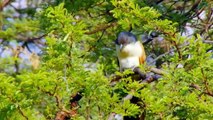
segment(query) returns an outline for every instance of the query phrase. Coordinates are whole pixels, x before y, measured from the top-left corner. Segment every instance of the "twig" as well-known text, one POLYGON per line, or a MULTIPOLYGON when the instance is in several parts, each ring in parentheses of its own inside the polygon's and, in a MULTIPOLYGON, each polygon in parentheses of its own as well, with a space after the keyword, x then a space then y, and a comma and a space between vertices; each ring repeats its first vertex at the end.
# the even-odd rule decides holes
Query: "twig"
POLYGON ((207 78, 204 73, 203 67, 202 69, 201 67, 202 78, 203 76, 203 81, 205 85, 206 93, 211 96, 213 96, 213 92, 209 89, 207 78))
MULTIPOLYGON (((150 75, 152 76, 144 74, 145 77, 146 75, 146 78, 142 80, 141 84, 142 83, 150 83, 159 79, 160 77, 161 79, 161 75, 163 75, 168 74, 166 72, 160 69, 154 68, 150 68, 150 71, 156 74, 157 75, 150 75)), ((110 86, 114 86, 118 81, 119 83, 119 80, 123 78, 122 76, 118 75, 114 75, 111 79, 110 86)), ((141 76, 138 74, 134 74, 129 76, 133 77, 131 78, 135 80, 137 80, 135 81, 141 80, 141 76)))
POLYGON ((5 7, 13 0, 3 0, 3 3, 0 2, 0 11, 2 11, 4 7, 5 7))
POLYGON ((213 44, 213 41, 207 40, 203 40, 203 43, 212 44, 213 44))
MULTIPOLYGON (((201 87, 198 85, 193 83, 189 86, 191 87, 200 91, 201 91, 201 87)), ((204 92, 206 91, 202 92, 202 93, 207 95, 213 97, 213 93, 211 92, 204 92)))
POLYGON ((27 120, 28 120, 28 118, 21 109, 20 105, 12 98, 9 96, 6 97, 13 103, 16 104, 19 111, 22 116, 27 120))
POLYGON ((24 113, 21 109, 19 105, 18 104, 18 109, 21 115, 27 120, 29 119, 24 113))
POLYGON ((197 9, 198 6, 202 0, 199 0, 195 2, 195 3, 188 12, 187 12, 182 16, 189 16, 192 11, 196 9, 197 9))
POLYGON ((179 60, 182 60, 182 55, 180 49, 175 41, 173 42, 176 49, 178 53, 179 60))
POLYGON ((43 92, 44 93, 48 94, 50 96, 54 97, 56 101, 56 106, 60 109, 64 109, 63 111, 69 111, 67 110, 63 108, 61 104, 61 100, 59 96, 55 94, 57 89, 57 85, 56 85, 53 92, 47 91, 44 90, 39 87, 37 87, 38 89, 39 90, 43 92))
MULTIPOLYGON (((86 114, 86 120, 90 120, 90 109, 89 105, 87 106, 86 107, 86 112, 85 110, 86 114)), ((90 104, 90 98, 88 101, 88 104, 90 104)))
POLYGON ((157 68, 150 68, 150 71, 156 74, 163 75, 167 74, 166 73, 165 71, 157 68))
POLYGON ((201 90, 200 86, 197 85, 193 83, 189 86, 198 90, 201 90))
POLYGON ((159 0, 155 3, 158 4, 164 1, 165 0, 159 0))
POLYGON ((164 52, 166 53, 160 55, 153 60, 150 64, 152 64, 158 60, 159 59, 163 57, 172 52, 174 52, 174 49, 169 50, 168 52, 164 52))
POLYGON ((86 54, 88 52, 89 52, 97 46, 97 43, 99 43, 103 36, 106 30, 105 28, 102 32, 101 36, 99 37, 95 45, 90 47, 86 52, 86 53, 80 56, 79 58, 83 58, 86 54))
POLYGON ((20 41, 21 39, 21 41, 30 42, 35 42, 33 41, 38 40, 46 36, 48 34, 44 34, 42 35, 37 37, 31 38, 26 38, 25 36, 21 36, 14 38, 20 41))

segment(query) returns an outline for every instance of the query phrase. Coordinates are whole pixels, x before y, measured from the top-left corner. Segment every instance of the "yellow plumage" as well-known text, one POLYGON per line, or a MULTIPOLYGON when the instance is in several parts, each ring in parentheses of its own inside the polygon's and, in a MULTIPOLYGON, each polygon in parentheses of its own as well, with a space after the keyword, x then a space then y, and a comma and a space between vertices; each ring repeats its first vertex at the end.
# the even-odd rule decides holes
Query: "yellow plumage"
POLYGON ((119 62, 120 67, 120 71, 122 71, 126 69, 135 69, 133 68, 137 67, 145 62, 146 56, 143 45, 142 44, 140 41, 136 41, 138 42, 133 42, 126 45, 121 48, 120 47, 119 45, 116 45, 116 49, 119 62))

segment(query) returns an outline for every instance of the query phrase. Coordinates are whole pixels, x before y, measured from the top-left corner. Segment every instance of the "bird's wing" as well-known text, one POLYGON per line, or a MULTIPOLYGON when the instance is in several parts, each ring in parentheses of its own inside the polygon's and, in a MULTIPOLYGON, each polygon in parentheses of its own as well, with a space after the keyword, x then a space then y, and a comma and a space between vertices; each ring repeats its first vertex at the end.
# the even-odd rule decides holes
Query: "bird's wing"
POLYGON ((139 62, 140 64, 144 64, 145 60, 146 60, 146 56, 144 48, 141 42, 140 46, 141 45, 142 52, 140 56, 139 57, 139 62))

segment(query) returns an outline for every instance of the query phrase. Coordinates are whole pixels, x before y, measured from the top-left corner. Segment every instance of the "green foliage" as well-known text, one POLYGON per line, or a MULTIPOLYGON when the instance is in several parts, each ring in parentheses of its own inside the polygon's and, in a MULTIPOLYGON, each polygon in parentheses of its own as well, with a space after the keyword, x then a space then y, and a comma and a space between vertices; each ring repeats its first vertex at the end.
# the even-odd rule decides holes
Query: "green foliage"
POLYGON ((63 3, 58 6, 54 7, 50 7, 48 8, 44 11, 40 13, 41 25, 44 29, 45 31, 49 33, 50 32, 62 33, 62 36, 68 34, 68 33, 71 34, 73 40, 78 40, 82 35, 84 32, 83 28, 85 28, 85 24, 78 20, 73 17, 73 16, 68 13, 67 9, 64 9, 64 5, 63 3), (79 37, 77 38, 74 37, 79 37))
POLYGON ((0 35, 2 39, 8 40, 13 39, 25 39, 27 38, 22 38, 22 35, 26 35, 26 37, 29 37, 36 36, 39 29, 38 27, 38 23, 39 25, 38 21, 27 19, 21 19, 23 20, 19 20, 13 21, 6 26, 6 30, 2 31, 0 31, 0 35), (18 35, 20 36, 17 36, 18 35))
POLYGON ((159 19, 159 18, 161 15, 158 11, 152 8, 147 6, 145 7, 140 7, 135 1, 129 0, 118 1, 116 0, 112 0, 112 5, 116 7, 110 12, 112 12, 114 17, 118 19, 118 24, 121 25, 124 30, 129 29, 130 29, 131 26, 133 29, 137 29, 137 33, 139 31, 143 32, 147 31, 154 30, 165 33, 172 33, 176 32, 176 28, 175 27, 176 23, 171 23, 173 22, 166 19, 164 20, 159 19))
MULTIPOLYGON (((171 66, 168 70, 169 73, 161 80, 157 83, 153 85, 149 85, 149 87, 145 88, 141 91, 140 97, 142 97, 147 105, 148 115, 153 116, 148 119, 166 118, 169 119, 212 119, 212 97, 205 94, 208 88, 208 90, 212 91, 212 76, 213 66, 211 57, 211 53, 206 53, 206 51, 210 46, 203 43, 200 37, 198 35, 198 39, 192 38, 189 39, 189 45, 184 47, 183 50, 184 55, 191 55, 191 57, 180 62, 186 67, 182 68, 176 68, 177 65, 171 66), (195 84, 201 86, 206 83, 209 84, 198 89, 191 87, 195 84), (156 114, 155 117, 152 115, 156 114)), ((177 54, 172 59, 174 63, 179 64, 177 54)))
POLYGON ((136 4, 134 4, 134 1, 128 0, 121 1, 113 0, 111 2, 115 7, 116 8, 111 11, 113 14, 113 16, 119 20, 118 24, 122 25, 123 29, 127 29, 131 26, 130 25, 134 28, 136 26, 140 26, 144 24, 148 24, 146 23, 149 22, 149 21, 159 17, 160 15, 157 11, 148 7, 145 7, 141 8, 136 4))
MULTIPOLYGON (((33 13, 28 16, 21 19, 14 19, 14 21, 9 21, 4 17, 4 30, 0 31, 1 40, 0 53, 5 49, 14 48, 8 44, 12 41, 17 41, 16 44, 28 50, 26 43, 31 43, 38 44, 39 40, 32 38, 41 35, 45 35, 45 42, 40 49, 42 50, 42 55, 40 58, 40 65, 36 70, 29 67, 24 67, 17 70, 18 67, 23 66, 21 56, 25 54, 22 50, 18 55, 15 49, 8 50, 13 53, 7 56, 1 55, 0 62, 0 119, 3 120, 9 119, 13 120, 20 119, 36 119, 54 119, 58 111, 71 111, 69 99, 75 94, 80 91, 83 96, 79 103, 78 114, 71 119, 93 119, 102 120, 107 119, 112 112, 125 116, 135 116, 144 113, 147 120, 160 119, 213 119, 213 101, 212 97, 213 85, 213 64, 212 53, 207 51, 213 47, 202 42, 205 35, 198 34, 192 37, 181 37, 180 30, 176 27, 182 23, 177 13, 169 13, 172 19, 166 18, 163 12, 173 8, 166 6, 160 8, 156 6, 149 6, 149 2, 141 2, 134 0, 110 0, 72 1, 64 0, 64 2, 57 0, 52 4, 48 3, 48 5, 36 12, 32 20, 31 18, 33 13), (118 66, 116 63, 116 57, 114 41, 118 32, 131 30, 138 35, 144 32, 157 31, 163 34, 162 36, 171 44, 174 54, 165 56, 169 63, 165 63, 162 69, 167 73, 159 80, 150 84, 137 82, 128 76, 133 72, 129 70, 117 74, 118 66), (128 100, 124 100, 125 95, 132 95, 136 97, 140 100, 140 104, 133 104, 128 100), (123 78, 112 87, 111 80, 115 73, 123 78), (176 67, 181 64, 182 68, 176 67)), ((142 65, 143 72, 149 72, 149 65, 142 65)), ((202 2, 199 6, 200 9, 209 5, 207 2, 202 2)))

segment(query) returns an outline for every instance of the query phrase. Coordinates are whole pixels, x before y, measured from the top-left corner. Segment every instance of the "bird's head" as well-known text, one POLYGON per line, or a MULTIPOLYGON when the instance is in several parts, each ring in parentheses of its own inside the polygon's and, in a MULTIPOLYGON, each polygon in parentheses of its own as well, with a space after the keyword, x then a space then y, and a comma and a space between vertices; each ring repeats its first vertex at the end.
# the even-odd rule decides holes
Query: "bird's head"
POLYGON ((122 50, 125 46, 129 44, 134 43, 138 40, 137 39, 135 35, 129 32, 123 32, 119 33, 118 37, 115 42, 116 42, 116 45, 120 46, 120 50, 122 50))

